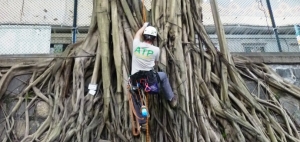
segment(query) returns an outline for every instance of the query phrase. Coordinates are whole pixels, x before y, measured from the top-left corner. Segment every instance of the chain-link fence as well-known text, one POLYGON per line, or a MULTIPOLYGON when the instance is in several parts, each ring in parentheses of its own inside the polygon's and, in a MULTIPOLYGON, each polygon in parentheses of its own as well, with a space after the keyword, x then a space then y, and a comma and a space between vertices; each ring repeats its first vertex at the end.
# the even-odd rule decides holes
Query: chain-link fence
POLYGON ((76 39, 79 40, 84 37, 90 23, 92 12, 92 0, 77 0, 77 8, 74 10, 74 0, 51 0, 47 1, 35 0, 0 0, 0 55, 7 54, 48 54, 63 51, 66 46, 72 42, 72 31, 76 30, 76 39), (74 25, 74 19, 76 19, 76 25, 74 25))
MULTIPOLYGON (((232 52, 300 52, 299 47, 295 33, 294 25, 300 24, 300 0, 219 0, 217 2, 222 23, 223 23, 229 49, 232 52), (271 10, 273 14, 273 18, 276 26, 276 28, 273 27, 269 10, 271 10), (276 39, 274 28, 278 31, 278 39, 276 39), (271 8, 268 8, 267 1, 269 1, 271 8)), ((209 0, 203 0, 203 22, 214 43, 217 48, 219 48, 218 41, 215 28, 209 0)))
MULTIPOLYGON (((87 33, 91 18, 93 2, 92 0, 77 0, 77 8, 74 9, 75 0, 51 0, 46 2, 38 0, 0 0, 0 54, 45 54, 59 52, 63 51, 66 46, 72 42, 73 33, 75 30, 76 40, 83 39, 87 33)), ((223 22, 229 49, 232 52, 299 52, 299 46, 297 42, 294 25, 298 25, 300 18, 300 0, 270 0, 274 16, 274 20, 278 30, 278 41, 276 38, 270 16, 266 0, 217 0, 222 23, 223 22), (279 47, 277 41, 281 44, 279 47)), ((207 31, 217 48, 218 48, 218 42, 209 0, 202 0, 203 4, 203 22, 207 31)))

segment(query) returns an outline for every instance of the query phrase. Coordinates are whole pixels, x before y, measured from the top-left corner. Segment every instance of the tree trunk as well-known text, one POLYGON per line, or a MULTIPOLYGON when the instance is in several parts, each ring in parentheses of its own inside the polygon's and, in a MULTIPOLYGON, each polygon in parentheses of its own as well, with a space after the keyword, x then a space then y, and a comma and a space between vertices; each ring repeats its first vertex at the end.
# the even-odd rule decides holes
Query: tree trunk
MULTIPOLYGON (((162 93, 148 96, 150 114, 148 131, 151 141, 197 142, 202 141, 208 142, 239 141, 247 142, 258 141, 264 142, 271 141, 295 142, 300 140, 298 126, 277 99, 284 95, 292 96, 299 100, 300 89, 284 81, 265 64, 255 64, 243 57, 231 57, 215 0, 210 1, 221 48, 220 52, 216 50, 205 30, 201 17, 201 0, 184 0, 174 1, 152 0, 152 10, 146 11, 147 19, 153 26, 157 27, 159 35, 156 44, 161 50, 159 69, 167 73, 174 92, 179 98, 178 108, 171 108, 162 93), (257 85, 258 91, 254 92, 248 89, 244 80, 251 81, 257 85), (258 96, 266 94, 265 100, 258 96), (200 43, 196 44, 197 39, 200 43)), ((135 33, 143 23, 143 1, 131 0, 94 0, 91 24, 87 36, 84 40, 71 45, 59 56, 52 60, 48 60, 26 65, 14 65, 9 69, 0 67, 0 92, 2 116, 5 127, 2 141, 72 141, 76 142, 137 141, 146 141, 146 133, 141 132, 139 136, 133 136, 132 131, 133 124, 130 118, 129 92, 127 86, 127 81, 131 68, 132 41, 135 33), (13 97, 5 93, 13 78, 23 74, 32 75, 25 88, 25 90, 13 97), (41 117, 30 113, 33 108, 37 112, 39 102, 45 102, 46 117, 41 117), (25 119, 25 131, 20 131, 19 122, 23 122, 25 119), (25 108, 25 116, 17 114, 25 108), (37 118, 38 126, 34 123, 37 118), (35 126, 36 130, 31 131, 35 126)))

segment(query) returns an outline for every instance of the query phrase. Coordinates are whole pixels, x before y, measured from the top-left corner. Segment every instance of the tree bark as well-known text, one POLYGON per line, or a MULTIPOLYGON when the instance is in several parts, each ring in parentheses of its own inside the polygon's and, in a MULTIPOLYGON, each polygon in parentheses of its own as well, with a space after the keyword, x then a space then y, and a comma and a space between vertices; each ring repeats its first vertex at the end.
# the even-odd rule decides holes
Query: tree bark
MULTIPOLYGON (((146 12, 150 23, 158 29, 158 37, 155 45, 160 47, 161 51, 158 70, 166 72, 174 93, 179 97, 179 105, 175 108, 171 108, 164 96, 163 91, 157 95, 151 94, 149 98, 149 130, 151 141, 191 141, 195 142, 202 141, 208 142, 241 141, 272 141, 295 142, 300 141, 299 129, 292 116, 285 109, 278 99, 284 95, 300 99, 300 89, 284 80, 265 64, 261 63, 255 64, 245 57, 231 56, 228 47, 215 0, 210 0, 221 51, 216 50, 202 23, 202 0, 186 0, 172 1, 152 0, 151 10, 146 12), (256 92, 248 89, 245 80, 255 83, 258 88, 256 92), (264 93, 266 99, 261 98, 264 93)), ((140 1, 124 0, 94 0, 90 27, 85 39, 69 46, 62 54, 50 60, 46 60, 31 64, 21 64, 3 68, 0 62, 0 94, 2 115, 5 127, 2 141, 69 141, 74 142, 97 141, 147 141, 146 133, 141 132, 139 136, 133 136, 132 131, 133 124, 130 118, 131 109, 128 86, 128 77, 131 71, 132 42, 135 33, 143 23, 143 9, 140 1), (23 74, 31 75, 31 79, 27 81, 25 87, 20 93, 13 97, 6 93, 14 78, 23 74), (29 131, 34 125, 33 121, 36 116, 30 116, 31 109, 36 109, 39 101, 45 102, 49 106, 47 118, 37 118, 41 121, 34 132, 29 131), (16 137, 17 121, 25 120, 25 127, 24 136, 16 137), (10 103, 14 103, 13 107, 8 107, 10 103), (22 110, 24 115, 17 114, 22 110), (21 108, 25 105, 25 110, 21 108)))

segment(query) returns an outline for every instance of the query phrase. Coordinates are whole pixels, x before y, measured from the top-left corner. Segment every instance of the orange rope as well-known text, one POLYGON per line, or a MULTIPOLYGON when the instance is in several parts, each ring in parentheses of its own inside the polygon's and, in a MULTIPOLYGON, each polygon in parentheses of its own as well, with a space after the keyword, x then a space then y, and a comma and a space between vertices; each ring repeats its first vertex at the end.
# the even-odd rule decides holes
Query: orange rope
MULTIPOLYGON (((149 125, 149 115, 148 117, 147 115, 146 126, 146 142, 150 142, 150 138, 149 125)), ((148 113, 148 115, 150 114, 149 107, 148 102, 149 104, 149 96, 147 92, 146 94, 146 106, 148 113)))
POLYGON ((139 123, 137 119, 139 119, 139 118, 134 110, 135 110, 133 104, 132 100, 132 96, 130 92, 128 90, 128 96, 129 102, 130 112, 129 110, 131 119, 132 127, 132 132, 134 136, 138 136, 140 133, 140 127, 139 123))
MULTIPOLYGON (((149 125, 149 115, 148 117, 147 115, 146 124, 146 142, 150 142, 150 138, 149 125)), ((145 23, 147 20, 145 9, 145 2, 144 4, 145 0, 143 0, 143 19, 145 23)), ((148 93, 146 93, 146 108, 148 112, 148 115, 150 114, 149 108, 148 105, 148 101, 149 103, 148 98, 148 93)))
MULTIPOLYGON (((149 125, 148 120, 149 122, 149 118, 147 115, 146 126, 146 141, 149 142, 150 142, 149 125)), ((147 19, 146 18, 145 6, 144 1, 146 0, 142 0, 142 6, 143 4, 142 8, 143 7, 142 11, 143 10, 142 12, 143 16, 143 20, 145 23, 147 19)), ((148 93, 146 93, 146 106, 148 113, 149 116, 148 100, 148 93)))
POLYGON ((142 8, 143 7, 142 11, 143 10, 142 12, 143 16, 143 21, 146 22, 146 17, 145 8, 144 1, 146 0, 142 0, 142 6, 143 4, 142 8))
MULTIPOLYGON (((133 97, 130 91, 128 91, 128 95, 130 111, 130 115, 132 123, 132 131, 134 136, 138 136, 140 133, 140 126, 138 120, 139 119, 144 119, 137 116, 139 115, 136 114, 134 106, 132 101, 132 97, 133 97)), ((146 108, 148 112, 148 115, 146 119, 146 142, 150 142, 150 138, 149 123, 149 104, 148 106, 149 100, 149 95, 147 92, 146 95, 146 104, 143 100, 141 95, 141 91, 143 91, 143 90, 138 89, 138 92, 141 102, 146 105, 146 108)), ((128 89, 130 89, 129 85, 128 84, 128 89)), ((142 93, 142 95, 145 95, 143 92, 142 93)))
MULTIPOLYGON (((132 93, 129 93, 129 97, 131 103, 130 104, 130 108, 134 108, 132 109, 135 110, 132 102, 132 95, 130 95, 132 93)), ((138 116, 135 111, 132 111, 134 115, 137 119, 144 119, 139 117, 138 116)))
MULTIPOLYGON (((128 95, 130 104, 131 107, 132 105, 133 110, 135 110, 132 102, 132 96, 130 91, 128 91, 128 95)), ((135 116, 139 119, 144 119, 139 117, 138 116, 135 111, 132 111, 135 116)))

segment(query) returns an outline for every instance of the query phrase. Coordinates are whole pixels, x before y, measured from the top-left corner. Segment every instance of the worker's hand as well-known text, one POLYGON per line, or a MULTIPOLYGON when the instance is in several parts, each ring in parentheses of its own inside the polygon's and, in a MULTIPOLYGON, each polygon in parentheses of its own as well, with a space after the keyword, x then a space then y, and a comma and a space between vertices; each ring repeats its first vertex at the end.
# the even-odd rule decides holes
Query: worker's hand
POLYGON ((147 27, 149 24, 149 22, 145 22, 143 26, 143 27, 147 27))

